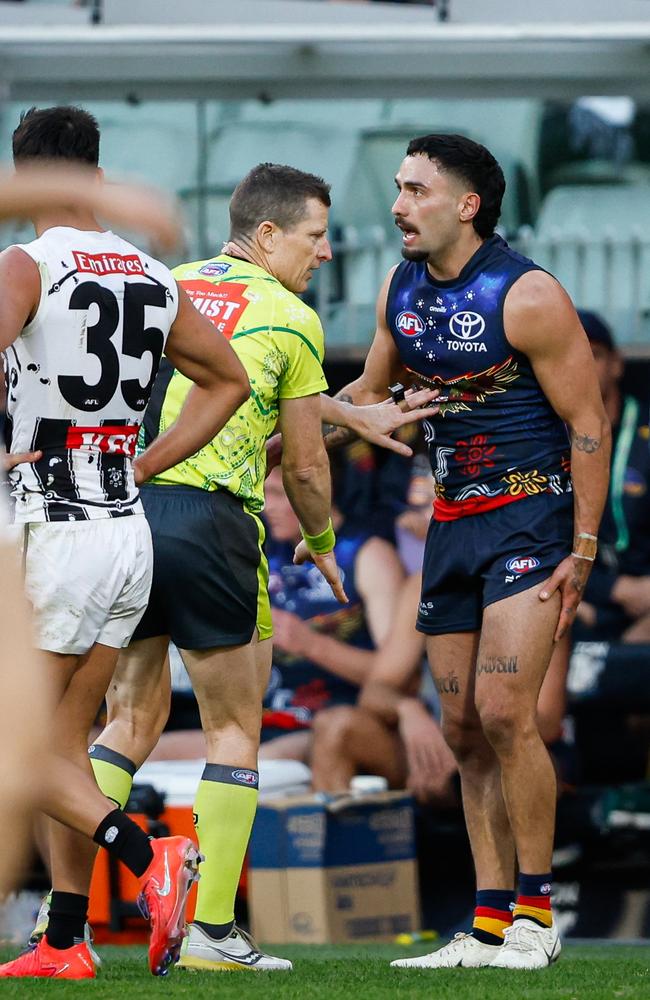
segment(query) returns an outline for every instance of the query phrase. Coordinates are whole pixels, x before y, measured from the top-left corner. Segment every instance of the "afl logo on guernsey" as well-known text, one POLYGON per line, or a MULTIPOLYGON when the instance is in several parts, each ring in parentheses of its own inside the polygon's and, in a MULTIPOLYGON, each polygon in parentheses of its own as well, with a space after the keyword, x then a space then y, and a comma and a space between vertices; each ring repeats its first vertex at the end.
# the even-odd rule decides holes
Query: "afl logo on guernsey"
POLYGON ((473 340, 480 336, 485 329, 485 320, 480 314, 470 311, 463 311, 454 314, 450 319, 449 328, 451 333, 455 336, 464 340, 473 340))
POLYGON ((520 575, 528 572, 536 568, 540 565, 540 560, 535 557, 527 557, 512 557, 506 564, 506 568, 508 572, 520 575))
POLYGON ((420 316, 413 312, 409 311, 402 311, 397 317, 396 322, 396 326, 400 333, 405 336, 412 337, 422 335, 425 331, 425 325, 420 316))

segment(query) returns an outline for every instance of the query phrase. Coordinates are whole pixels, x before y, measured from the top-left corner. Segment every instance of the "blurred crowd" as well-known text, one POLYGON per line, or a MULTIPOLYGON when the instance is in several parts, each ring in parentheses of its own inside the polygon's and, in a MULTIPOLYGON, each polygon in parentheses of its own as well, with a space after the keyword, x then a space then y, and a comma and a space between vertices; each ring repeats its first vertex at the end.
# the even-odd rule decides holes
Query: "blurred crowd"
MULTIPOLYGON (((415 630, 424 544, 432 510, 434 483, 421 431, 413 424, 400 433, 415 453, 411 459, 357 441, 331 455, 337 556, 350 602, 341 607, 313 565, 294 566, 291 558, 301 533, 276 468, 267 478, 265 516, 274 624, 273 669, 264 704, 261 759, 297 759, 310 766, 314 791, 345 792, 355 774, 382 775, 390 788, 409 788, 420 801, 446 807, 460 804, 455 761, 441 734, 437 694, 426 661, 423 636, 415 630)), ((611 738, 603 739, 603 716, 595 680, 590 687, 589 713, 580 706, 577 744, 573 719, 567 720, 567 668, 593 662, 601 680, 623 670, 644 685, 650 654, 650 439, 648 401, 623 392, 624 361, 609 327, 595 313, 580 311, 598 368, 601 389, 614 434, 610 489, 600 534, 598 555, 569 643, 558 645, 538 700, 538 724, 558 769, 560 791, 579 782, 583 774, 594 781, 603 765, 603 747, 626 746, 626 731, 635 743, 634 754, 613 754, 622 761, 619 773, 609 773, 609 780, 643 779, 648 764, 649 728, 639 724, 639 705, 631 685, 628 701, 604 709, 611 738), (624 666, 630 663, 643 667, 639 672, 624 666), (599 655, 589 662, 589 650, 599 655)), ((172 719, 155 755, 170 758, 203 756, 203 739, 192 695, 181 683, 173 697, 172 719)), ((452 663, 437 684, 453 686, 456 681, 452 663)))

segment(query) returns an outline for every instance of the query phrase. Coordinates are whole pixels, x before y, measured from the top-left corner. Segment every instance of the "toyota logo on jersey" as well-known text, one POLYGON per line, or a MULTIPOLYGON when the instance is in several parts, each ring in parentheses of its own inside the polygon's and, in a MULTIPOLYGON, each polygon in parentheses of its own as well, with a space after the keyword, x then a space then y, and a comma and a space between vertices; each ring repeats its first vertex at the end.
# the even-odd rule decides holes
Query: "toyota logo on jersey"
POLYGON ((472 311, 463 311, 454 314, 450 319, 449 328, 451 333, 455 336, 463 340, 473 340, 480 336, 485 329, 485 319, 479 314, 472 311))
POLYGON ((425 332, 425 325, 420 316, 413 312, 409 311, 403 311, 397 316, 396 325, 399 332, 405 336, 411 337, 420 335, 425 332))
POLYGON ((522 557, 512 557, 506 564, 506 568, 508 572, 520 575, 528 572, 540 566, 540 560, 535 557, 529 556, 524 556, 522 557))

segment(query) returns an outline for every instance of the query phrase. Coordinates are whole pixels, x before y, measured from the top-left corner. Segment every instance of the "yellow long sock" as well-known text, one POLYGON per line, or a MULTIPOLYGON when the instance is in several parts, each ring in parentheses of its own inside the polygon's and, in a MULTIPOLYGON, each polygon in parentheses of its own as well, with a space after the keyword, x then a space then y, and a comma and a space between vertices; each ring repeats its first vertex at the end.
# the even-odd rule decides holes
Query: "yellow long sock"
POLYGON ((200 850, 206 856, 201 868, 201 878, 199 883, 195 919, 211 925, 226 925, 234 920, 234 900, 257 806, 258 790, 258 773, 250 769, 207 763, 197 790, 194 807, 194 818, 200 850))
POLYGON ((105 796, 113 801, 119 809, 124 809, 128 801, 130 794, 136 769, 135 764, 127 757, 100 744, 94 744, 88 749, 89 757, 98 786, 105 796))

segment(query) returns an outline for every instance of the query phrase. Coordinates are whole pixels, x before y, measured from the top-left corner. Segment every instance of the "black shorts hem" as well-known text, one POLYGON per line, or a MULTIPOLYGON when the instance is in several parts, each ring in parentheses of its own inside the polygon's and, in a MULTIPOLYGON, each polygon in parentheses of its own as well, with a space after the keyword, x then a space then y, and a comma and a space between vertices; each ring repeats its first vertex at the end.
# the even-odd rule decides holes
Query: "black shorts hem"
POLYGON ((508 585, 508 589, 506 593, 492 596, 484 601, 482 605, 483 609, 493 604, 525 591, 534 587, 549 579, 552 574, 547 568, 540 573, 532 573, 522 577, 508 585))
POLYGON ((131 638, 131 642, 141 641, 166 635, 178 649, 186 649, 191 651, 198 650, 218 649, 224 647, 246 645, 250 643, 255 633, 256 626, 253 626, 251 632, 225 635, 221 633, 184 642, 182 638, 175 634, 148 630, 143 630, 143 634, 139 634, 138 629, 131 638))
POLYGON ((254 626, 250 632, 224 635, 224 633, 215 634, 208 637, 195 638, 188 642, 184 642, 180 637, 172 635, 171 637, 174 644, 179 649, 185 649, 191 651, 199 651, 211 649, 216 649, 224 647, 246 645, 251 642, 255 634, 256 626, 254 626))
POLYGON ((425 635, 441 635, 480 631, 481 627, 481 623, 474 625, 469 625, 465 623, 460 624, 444 625, 428 627, 423 626, 420 622, 416 622, 415 630, 425 635))

